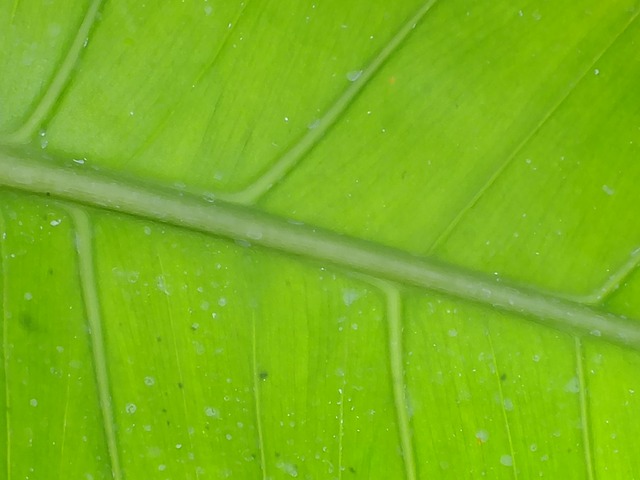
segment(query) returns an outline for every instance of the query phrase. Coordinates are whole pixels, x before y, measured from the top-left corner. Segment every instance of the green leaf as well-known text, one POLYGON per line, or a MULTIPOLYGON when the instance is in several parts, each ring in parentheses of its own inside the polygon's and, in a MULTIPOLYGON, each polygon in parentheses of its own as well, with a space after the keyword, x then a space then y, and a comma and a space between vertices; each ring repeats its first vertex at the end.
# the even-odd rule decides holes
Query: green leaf
POLYGON ((0 253, 2 326, 0 472, 8 479, 407 478, 634 478, 640 474, 638 457, 640 369, 640 224, 637 220, 640 144, 638 3, 634 0, 599 2, 486 1, 320 2, 99 2, 26 2, 0 1, 0 253))

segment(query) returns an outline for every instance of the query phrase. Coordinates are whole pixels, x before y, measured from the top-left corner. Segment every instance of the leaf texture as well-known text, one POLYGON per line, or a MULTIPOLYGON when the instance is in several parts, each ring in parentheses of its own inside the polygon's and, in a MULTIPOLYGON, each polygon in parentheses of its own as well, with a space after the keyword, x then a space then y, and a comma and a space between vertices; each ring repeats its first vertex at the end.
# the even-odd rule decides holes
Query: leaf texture
POLYGON ((638 2, 464 2, 458 1, 346 2, 49 2, 45 7, 9 0, 0 3, 0 248, 2 328, 0 470, 6 478, 166 479, 279 478, 633 478, 640 473, 636 452, 640 382, 639 224, 636 219, 640 135, 637 81, 640 72, 638 2))

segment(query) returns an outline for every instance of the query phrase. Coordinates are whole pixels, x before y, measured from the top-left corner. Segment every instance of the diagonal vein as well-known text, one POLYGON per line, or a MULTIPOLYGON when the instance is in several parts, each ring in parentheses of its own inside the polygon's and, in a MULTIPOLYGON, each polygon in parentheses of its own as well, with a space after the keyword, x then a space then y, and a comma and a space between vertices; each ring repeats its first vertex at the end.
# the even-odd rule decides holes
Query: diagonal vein
POLYGON ((205 198, 119 181, 86 169, 61 166, 0 154, 0 185, 34 193, 49 195, 75 203, 102 208, 210 234, 238 240, 321 262, 328 263, 372 276, 443 293, 518 314, 544 325, 581 336, 592 335, 611 342, 640 350, 640 323, 628 318, 605 312, 523 286, 508 283, 492 277, 484 276, 427 258, 415 256, 403 251, 307 225, 302 225, 250 208, 219 201, 212 203, 205 198))
POLYGON ((332 126, 336 124, 340 117, 356 97, 360 93, 382 66, 403 43, 417 25, 436 2, 436 0, 427 0, 417 11, 400 29, 384 47, 360 75, 342 94, 320 119, 315 123, 314 127, 307 130, 306 134, 256 180, 244 189, 237 192, 218 195, 221 199, 235 203, 246 204, 253 204, 276 183, 289 173, 318 142, 332 126))
POLYGON ((391 285, 380 285, 385 293, 387 305, 387 318, 389 341, 389 356, 394 398, 394 402, 399 434, 405 469, 406 480, 417 480, 416 464, 412 439, 412 434, 406 395, 406 391, 403 362, 401 297, 398 289, 391 285))
POLYGON ((581 303, 592 305, 600 304, 609 298, 632 273, 637 269, 640 264, 640 248, 636 248, 630 254, 628 259, 613 272, 609 276, 605 282, 604 282, 590 293, 582 296, 568 297, 575 301, 581 303))
POLYGON ((96 281, 93 263, 93 257, 91 241, 92 235, 92 230, 87 213, 78 208, 72 206, 69 210, 76 229, 76 244, 79 266, 79 274, 83 299, 85 303, 95 372, 103 424, 106 438, 107 447, 111 465, 113 480, 122 480, 123 476, 120 464, 119 453, 113 408, 111 398, 111 390, 107 364, 106 351, 98 296, 96 289, 96 281))
POLYGON ((55 103, 71 79, 75 67, 79 59, 91 29, 95 23, 102 0, 93 0, 89 7, 67 54, 37 106, 22 126, 14 132, 7 135, 0 136, 0 143, 9 144, 24 144, 32 140, 36 130, 51 111, 55 103))
POLYGON ((429 249, 429 253, 435 251, 437 247, 441 245, 455 229, 461 221, 473 208, 488 190, 493 186, 506 170, 513 162, 519 153, 546 124, 549 120, 567 100, 580 82, 592 71, 594 66, 611 48, 616 42, 628 29, 638 17, 640 13, 640 9, 638 9, 629 19, 622 29, 613 36, 608 44, 597 54, 589 65, 580 73, 575 81, 570 83, 554 104, 543 114, 536 125, 530 130, 501 164, 497 168, 480 188, 458 212, 436 239, 429 249))

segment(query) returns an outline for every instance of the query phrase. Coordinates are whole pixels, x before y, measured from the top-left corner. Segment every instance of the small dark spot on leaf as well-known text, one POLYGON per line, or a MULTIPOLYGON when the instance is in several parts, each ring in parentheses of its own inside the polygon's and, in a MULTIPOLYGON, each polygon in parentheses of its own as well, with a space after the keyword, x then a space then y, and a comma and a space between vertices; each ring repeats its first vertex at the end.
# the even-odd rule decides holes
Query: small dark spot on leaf
POLYGON ((48 274, 51 275, 53 275, 54 272, 52 268, 49 268, 48 270, 48 274))
POLYGON ((179 389, 183 389, 183 384, 182 382, 178 382, 177 385, 179 389))
POLYGON ((35 330, 35 326, 33 318, 30 314, 24 312, 19 315, 19 321, 21 325, 24 329, 28 331, 31 331, 35 330))
POLYGON ((265 381, 268 377, 268 372, 264 371, 261 371, 259 374, 260 381, 261 380, 265 381))
POLYGON ((159 336, 157 336, 156 339, 157 342, 161 342, 162 340, 163 339, 159 336))
POLYGON ((354 467, 350 466, 352 467, 349 467, 349 471, 354 474, 356 473, 356 469, 355 471, 354 467))
POLYGON ((505 381, 507 377, 506 373, 502 373, 500 377, 501 382, 502 381, 505 381))
POLYGON ((49 197, 51 195, 50 192, 45 192, 45 195, 49 197))
POLYGON ((280 457, 280 453, 279 452, 275 452, 275 457, 278 458, 280 457))

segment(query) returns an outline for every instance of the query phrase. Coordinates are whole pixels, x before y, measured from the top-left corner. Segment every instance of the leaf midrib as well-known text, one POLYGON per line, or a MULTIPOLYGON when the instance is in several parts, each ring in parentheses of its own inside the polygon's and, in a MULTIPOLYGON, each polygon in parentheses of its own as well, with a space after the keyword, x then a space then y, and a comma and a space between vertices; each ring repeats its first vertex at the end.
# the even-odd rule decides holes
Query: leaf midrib
MULTIPOLYGON (((352 83, 326 112, 316 129, 310 130, 297 142, 268 170, 246 188, 234 193, 220 194, 219 198, 242 204, 252 204, 297 165, 302 158, 340 117, 352 101, 367 84, 370 79, 403 43, 415 27, 435 4, 437 0, 425 0, 366 67, 358 81, 352 83)), ((586 317, 591 320, 584 325, 567 318, 570 314, 557 316, 548 309, 514 307, 506 295, 497 295, 507 301, 505 305, 491 305, 534 317, 551 313, 552 317, 559 321, 559 327, 566 327, 575 333, 598 332, 616 343, 631 345, 640 345, 636 339, 635 326, 625 318, 597 312, 584 306, 601 303, 602 298, 636 267, 640 257, 632 254, 630 260, 593 293, 582 296, 567 297, 503 284, 505 289, 519 292, 530 299, 538 297, 533 303, 539 306, 546 303, 542 298, 570 305, 580 311, 577 317, 586 317), (609 320, 603 325, 601 321, 605 316, 609 320), (635 332, 628 338, 624 338, 629 332, 635 332), (612 326, 611 322, 624 324, 612 326)), ((50 114, 56 100, 71 79, 74 66, 79 62, 84 41, 95 22, 101 0, 92 0, 69 51, 38 106, 23 126, 14 133, 0 137, 0 144, 13 145, 27 142, 46 115, 50 114)), ((628 20, 621 30, 615 33, 586 69, 568 87, 523 140, 452 220, 430 249, 429 254, 451 232, 470 208, 496 180, 510 163, 520 149, 533 137, 570 95, 577 85, 598 60, 604 56, 640 14, 638 10, 628 20)), ((493 295, 477 296, 463 293, 457 288, 449 288, 448 281, 441 285, 420 281, 412 281, 405 275, 394 275, 390 272, 377 272, 373 269, 309 253, 285 249, 280 245, 257 241, 256 243, 304 256, 327 261, 373 275, 448 293, 468 300, 491 303, 493 295)), ((78 203, 115 209, 126 213, 206 232, 237 238, 242 237, 242 233, 234 230, 222 231, 211 225, 204 227, 174 219, 159 218, 148 211, 138 211, 134 208, 125 208, 115 198, 110 207, 99 199, 82 198, 78 203)), ((471 272, 458 271, 457 275, 476 279, 472 283, 478 283, 478 278, 471 272)), ((450 275, 456 276, 456 268, 439 264, 439 268, 450 269, 450 275)), ((480 281, 491 289, 495 287, 495 282, 485 279, 480 281)), ((358 240, 339 236, 345 243, 358 240)), ((77 200, 58 193, 59 199, 77 200)), ((408 254, 396 250, 391 256, 408 254)), ((166 191, 162 194, 168 198, 173 194, 166 191)), ((252 212, 259 216, 265 214, 252 212)))
POLYGON ((601 311, 548 293, 485 276, 426 258, 414 256, 406 252, 268 214, 252 208, 175 191, 121 181, 82 166, 68 167, 47 163, 0 152, 0 185, 31 193, 50 196, 78 205, 98 208, 235 240, 249 245, 253 244, 380 278, 443 293, 465 300, 486 305, 527 317, 547 326, 582 336, 592 335, 607 341, 640 350, 640 323, 628 318, 601 311))

